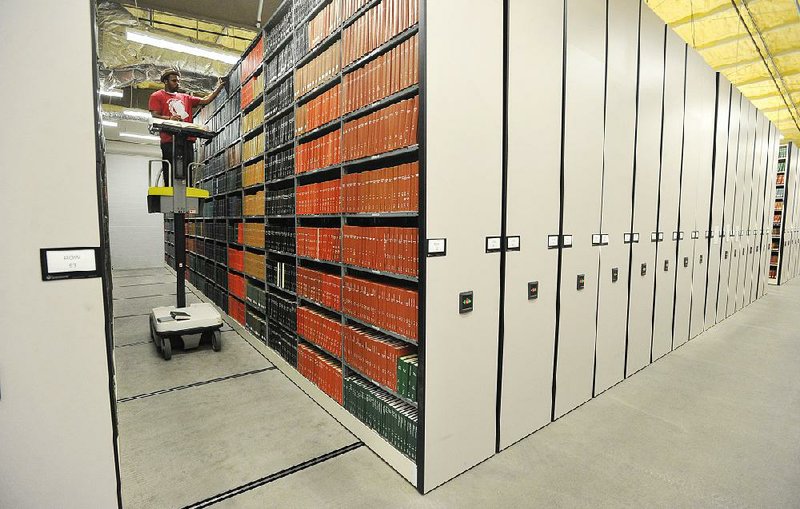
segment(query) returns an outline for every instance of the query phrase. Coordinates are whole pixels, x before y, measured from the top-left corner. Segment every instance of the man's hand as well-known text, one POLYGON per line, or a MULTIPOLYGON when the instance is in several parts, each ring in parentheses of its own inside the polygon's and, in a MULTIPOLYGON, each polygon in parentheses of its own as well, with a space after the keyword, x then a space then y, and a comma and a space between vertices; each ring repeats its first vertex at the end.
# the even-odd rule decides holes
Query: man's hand
POLYGON ((224 78, 220 77, 219 77, 217 81, 216 88, 218 90, 224 87, 226 83, 226 81, 224 78))
POLYGON ((179 115, 171 115, 173 116, 169 117, 169 120, 173 120, 180 121, 182 120, 182 117, 179 115))

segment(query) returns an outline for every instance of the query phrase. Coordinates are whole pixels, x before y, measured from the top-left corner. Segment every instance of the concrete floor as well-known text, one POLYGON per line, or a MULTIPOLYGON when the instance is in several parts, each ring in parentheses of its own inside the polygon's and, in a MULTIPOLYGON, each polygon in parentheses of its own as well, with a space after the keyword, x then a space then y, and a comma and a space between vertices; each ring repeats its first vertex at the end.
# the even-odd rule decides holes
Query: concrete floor
POLYGON ((768 295, 660 360, 538 432, 423 497, 283 375, 249 341, 226 326, 222 353, 214 353, 208 346, 192 352, 176 352, 170 362, 162 361, 149 339, 145 310, 174 299, 174 276, 166 269, 114 272, 115 333, 122 492, 125 508, 209 507, 232 508, 301 507, 800 507, 800 332, 797 328, 800 305, 800 283, 795 281, 781 287, 769 287, 768 295))

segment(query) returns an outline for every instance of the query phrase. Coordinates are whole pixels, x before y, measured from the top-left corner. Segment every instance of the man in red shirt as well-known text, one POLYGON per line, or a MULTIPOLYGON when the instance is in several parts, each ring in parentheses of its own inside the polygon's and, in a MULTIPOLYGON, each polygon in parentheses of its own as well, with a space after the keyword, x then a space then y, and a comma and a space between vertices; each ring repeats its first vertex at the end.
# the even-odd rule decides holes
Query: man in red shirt
MULTIPOLYGON (((155 92, 150 96, 148 108, 154 118, 193 122, 193 108, 200 105, 207 105, 216 98, 224 85, 224 81, 220 78, 213 92, 205 97, 201 98, 178 92, 180 81, 180 72, 175 69, 166 69, 161 76, 161 80, 164 84, 164 89, 155 92)), ((187 147, 175 146, 172 135, 161 132, 160 136, 162 157, 172 163, 174 155, 182 154, 185 167, 194 161, 194 153, 192 144, 196 138, 189 137, 187 147)))

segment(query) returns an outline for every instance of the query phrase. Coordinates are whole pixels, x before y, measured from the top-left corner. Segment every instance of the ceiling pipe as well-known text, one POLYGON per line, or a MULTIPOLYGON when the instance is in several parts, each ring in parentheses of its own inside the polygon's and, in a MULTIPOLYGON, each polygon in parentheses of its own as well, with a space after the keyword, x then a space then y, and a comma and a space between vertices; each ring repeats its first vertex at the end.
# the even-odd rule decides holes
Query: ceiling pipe
POLYGON ((260 29, 261 28, 262 18, 263 0, 259 0, 257 16, 257 20, 256 27, 260 29))

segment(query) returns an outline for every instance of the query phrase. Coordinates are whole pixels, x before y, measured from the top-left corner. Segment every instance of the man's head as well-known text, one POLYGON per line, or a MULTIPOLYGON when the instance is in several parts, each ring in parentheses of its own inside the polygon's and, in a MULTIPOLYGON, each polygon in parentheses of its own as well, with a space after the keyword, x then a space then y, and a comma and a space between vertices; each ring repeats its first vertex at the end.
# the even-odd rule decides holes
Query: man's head
POLYGON ((165 90, 172 93, 177 92, 179 87, 180 81, 180 72, 175 69, 168 69, 163 71, 161 75, 161 80, 165 86, 165 90))

